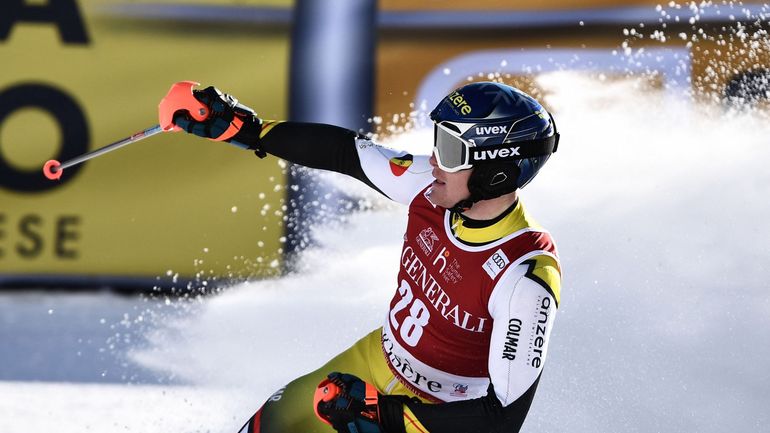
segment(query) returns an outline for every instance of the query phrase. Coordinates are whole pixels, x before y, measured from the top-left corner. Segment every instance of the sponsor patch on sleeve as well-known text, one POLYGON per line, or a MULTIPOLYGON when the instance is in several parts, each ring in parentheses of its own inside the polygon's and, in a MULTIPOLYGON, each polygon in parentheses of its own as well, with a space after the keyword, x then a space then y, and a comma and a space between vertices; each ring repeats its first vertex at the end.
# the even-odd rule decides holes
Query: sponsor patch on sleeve
POLYGON ((396 176, 400 176, 404 174, 408 168, 412 165, 413 161, 413 157, 411 154, 407 154, 399 157, 394 157, 389 160, 391 172, 396 176))
POLYGON ((490 277, 493 281, 505 268, 510 262, 508 258, 502 250, 503 249, 499 249, 483 264, 483 268, 490 277))

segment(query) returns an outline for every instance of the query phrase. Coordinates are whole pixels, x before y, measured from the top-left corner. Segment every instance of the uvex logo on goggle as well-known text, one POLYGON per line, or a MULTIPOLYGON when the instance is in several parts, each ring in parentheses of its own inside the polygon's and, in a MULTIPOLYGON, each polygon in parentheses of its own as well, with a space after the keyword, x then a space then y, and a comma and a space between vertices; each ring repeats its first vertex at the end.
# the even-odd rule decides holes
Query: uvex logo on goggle
POLYGON ((484 160, 493 160, 499 158, 505 158, 513 156, 520 156, 519 151, 520 147, 513 147, 495 149, 488 150, 480 149, 472 149, 473 156, 473 160, 477 161, 484 160))

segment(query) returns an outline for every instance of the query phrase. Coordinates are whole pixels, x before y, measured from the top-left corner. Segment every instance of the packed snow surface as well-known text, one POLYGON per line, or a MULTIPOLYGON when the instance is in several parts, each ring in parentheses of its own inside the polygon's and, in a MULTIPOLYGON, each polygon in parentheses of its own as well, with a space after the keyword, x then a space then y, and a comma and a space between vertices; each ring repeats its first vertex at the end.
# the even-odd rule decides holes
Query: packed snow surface
MULTIPOLYGON (((755 115, 703 111, 697 104, 640 88, 632 81, 605 81, 568 73, 553 73, 538 78, 563 136, 558 152, 521 196, 526 207, 556 238, 564 268, 562 296, 542 381, 523 432, 684 432, 767 431, 770 402, 770 293, 763 271, 770 258, 770 169, 770 127, 755 115)), ((346 224, 317 228, 318 245, 301 256, 300 272, 283 278, 243 284, 174 309, 162 302, 117 298, 111 295, 32 295, 0 297, 0 309, 7 324, 36 324, 28 336, 0 332, 0 338, 26 350, 40 341, 57 346, 64 363, 80 352, 76 378, 49 374, 46 382, 15 382, 34 378, 34 372, 16 364, 0 363, 0 432, 54 431, 64 433, 89 431, 186 432, 235 432, 276 388, 319 365, 382 323, 394 287, 407 209, 392 205, 344 178, 334 181, 375 203, 372 209, 352 215, 346 224), (60 319, 79 304, 90 315, 60 319), (82 338, 75 334, 91 328, 106 330, 82 338), (117 366, 102 366, 106 352, 117 366), (100 323, 101 307, 109 317, 100 323)), ((395 143, 429 149, 431 132, 415 131, 401 135, 395 143)), ((56 357, 31 360, 41 376, 60 367, 56 357)), ((23 361, 2 352, 0 360, 23 361)))

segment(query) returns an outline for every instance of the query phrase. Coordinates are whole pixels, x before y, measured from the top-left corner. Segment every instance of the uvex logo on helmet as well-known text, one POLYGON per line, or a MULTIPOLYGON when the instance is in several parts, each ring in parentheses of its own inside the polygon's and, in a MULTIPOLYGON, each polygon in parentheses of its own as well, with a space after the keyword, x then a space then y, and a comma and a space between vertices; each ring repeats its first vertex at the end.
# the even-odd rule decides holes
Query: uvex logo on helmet
POLYGON ((508 133, 508 126, 483 126, 481 127, 476 127, 475 129, 476 135, 480 136, 495 135, 499 134, 508 133))
POLYGON ((488 160, 493 160, 499 158, 505 158, 513 156, 520 156, 519 150, 520 146, 516 147, 512 146, 507 148, 484 150, 483 148, 479 149, 473 149, 473 160, 477 161, 488 160))

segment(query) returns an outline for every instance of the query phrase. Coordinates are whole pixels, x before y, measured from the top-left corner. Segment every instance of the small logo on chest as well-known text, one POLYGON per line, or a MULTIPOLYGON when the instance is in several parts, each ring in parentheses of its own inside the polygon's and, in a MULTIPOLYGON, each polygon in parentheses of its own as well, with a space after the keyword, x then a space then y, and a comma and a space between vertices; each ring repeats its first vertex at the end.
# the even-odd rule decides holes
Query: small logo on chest
POLYGON ((422 230, 417 236, 416 241, 419 246, 424 253, 428 256, 432 253, 435 243, 439 241, 439 237, 435 233, 431 227, 422 230))
POLYGON ((423 253, 430 259, 432 259, 432 265, 438 269, 438 272, 446 282, 457 283, 461 281, 463 277, 460 271, 460 264, 456 258, 450 257, 451 253, 446 246, 442 246, 440 239, 431 226, 420 231, 415 240, 423 253), (437 246, 441 246, 440 250, 437 246), (433 252, 439 250, 437 253, 433 252))
POLYGON ((446 282, 457 283, 461 281, 463 277, 460 271, 460 266, 459 262, 456 258, 450 257, 452 255, 446 247, 442 247, 440 251, 436 256, 432 263, 433 265, 438 267, 438 271, 446 282))
POLYGON ((498 249, 482 266, 485 272, 494 280, 505 268, 510 262, 510 261, 502 249, 498 249))
POLYGON ((456 383, 454 384, 453 385, 453 391, 449 392, 451 396, 460 397, 467 397, 467 393, 469 386, 466 384, 462 384, 456 383))

